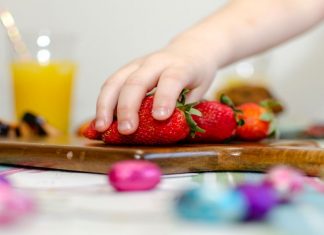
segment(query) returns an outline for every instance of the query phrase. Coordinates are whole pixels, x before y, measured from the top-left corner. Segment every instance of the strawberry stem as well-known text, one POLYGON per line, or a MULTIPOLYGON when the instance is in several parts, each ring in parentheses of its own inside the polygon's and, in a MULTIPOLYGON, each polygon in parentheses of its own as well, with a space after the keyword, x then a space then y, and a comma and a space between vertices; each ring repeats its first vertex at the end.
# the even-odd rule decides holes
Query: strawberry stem
POLYGON ((235 109, 235 106, 233 102, 229 97, 224 94, 221 94, 220 101, 221 103, 226 105, 232 108, 233 109, 235 109))
POLYGON ((267 109, 272 111, 273 110, 277 109, 278 108, 282 108, 282 104, 281 106, 280 102, 277 101, 272 99, 268 99, 264 100, 259 103, 260 105, 261 106, 267 109))
POLYGON ((235 119, 237 124, 237 126, 242 126, 246 123, 245 122, 244 120, 237 117, 237 115, 235 115, 235 119))
POLYGON ((186 95, 191 91, 189 89, 185 88, 185 90, 184 88, 180 94, 178 101, 179 102, 182 104, 185 104, 186 102, 186 95))
POLYGON ((190 128, 190 136, 193 137, 195 136, 196 132, 204 133, 205 131, 205 130, 199 127, 195 121, 194 121, 190 112, 185 112, 185 116, 188 124, 190 128))
POLYGON ((229 97, 224 94, 221 94, 220 101, 221 103, 226 105, 230 107, 234 112, 236 122, 238 126, 243 126, 244 124, 244 120, 239 118, 238 115, 238 114, 242 113, 242 111, 236 108, 233 102, 229 97))
POLYGON ((188 125, 190 128, 190 133, 191 137, 194 137, 196 132, 200 132, 204 134, 205 130, 199 127, 192 117, 192 115, 201 116, 202 116, 202 114, 199 110, 194 108, 194 106, 198 104, 197 102, 184 105, 178 102, 177 104, 177 108, 183 111, 188 125))
POLYGON ((188 125, 190 129, 190 133, 191 137, 194 137, 196 132, 200 132, 204 134, 205 130, 199 127, 192 117, 192 115, 201 116, 202 116, 202 114, 199 110, 194 108, 200 102, 197 102, 186 104, 186 95, 191 91, 188 89, 184 89, 181 93, 177 102, 176 107, 184 112, 185 117, 188 125))

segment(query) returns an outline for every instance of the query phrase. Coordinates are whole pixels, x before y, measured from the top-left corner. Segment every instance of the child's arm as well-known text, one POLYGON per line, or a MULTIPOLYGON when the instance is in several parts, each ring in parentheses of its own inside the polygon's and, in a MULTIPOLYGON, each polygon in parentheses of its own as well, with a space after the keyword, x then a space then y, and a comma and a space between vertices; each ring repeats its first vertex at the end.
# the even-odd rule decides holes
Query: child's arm
POLYGON ((123 134, 132 134, 138 126, 138 111, 142 100, 147 92, 157 86, 152 113, 154 118, 161 120, 167 119, 174 110, 177 98, 183 88, 192 89, 187 101, 191 102, 200 100, 209 87, 217 69, 243 58, 270 48, 305 31, 324 18, 324 0, 235 0, 172 40, 169 45, 153 54, 138 59, 125 66, 108 78, 102 88, 97 104, 96 127, 99 131, 103 131, 111 124, 114 111, 117 105, 117 114, 119 131, 123 134))

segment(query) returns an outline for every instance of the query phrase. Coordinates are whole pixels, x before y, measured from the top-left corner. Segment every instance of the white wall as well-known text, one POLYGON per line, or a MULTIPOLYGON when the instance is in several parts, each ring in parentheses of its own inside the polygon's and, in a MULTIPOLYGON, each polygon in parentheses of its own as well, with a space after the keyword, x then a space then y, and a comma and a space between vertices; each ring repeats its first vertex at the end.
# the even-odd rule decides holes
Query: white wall
MULTIPOLYGON (((209 13, 224 2, 215 0, 165 0, 161 1, 143 0, 68 0, 57 0, 53 1, 47 0, 0 0, 0 7, 5 7, 11 10, 14 15, 19 26, 24 30, 35 30, 48 28, 54 31, 65 32, 74 32, 78 38, 77 51, 77 57, 80 67, 76 86, 74 116, 73 120, 74 126, 94 114, 96 98, 101 85, 108 75, 131 59, 163 46, 174 35, 209 13)), ((286 118, 315 119, 324 119, 323 91, 324 87, 324 27, 320 27, 308 34, 271 52, 270 82, 280 97, 290 106, 286 118)), ((7 66, 7 59, 5 53, 5 32, 0 28, 0 117, 8 119, 12 117, 10 82, 7 66)))

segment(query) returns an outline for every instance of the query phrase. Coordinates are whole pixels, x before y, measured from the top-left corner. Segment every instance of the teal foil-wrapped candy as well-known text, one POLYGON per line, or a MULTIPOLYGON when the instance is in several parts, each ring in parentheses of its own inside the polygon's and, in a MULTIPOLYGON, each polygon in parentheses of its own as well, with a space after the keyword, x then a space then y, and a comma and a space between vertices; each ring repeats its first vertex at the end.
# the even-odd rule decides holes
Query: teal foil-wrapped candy
POLYGON ((196 220, 208 222, 228 222, 239 221, 246 217, 247 209, 248 206, 244 197, 239 191, 225 189, 216 187, 200 186, 185 191, 177 198, 176 203, 176 210, 179 215, 183 218, 192 220, 196 220))

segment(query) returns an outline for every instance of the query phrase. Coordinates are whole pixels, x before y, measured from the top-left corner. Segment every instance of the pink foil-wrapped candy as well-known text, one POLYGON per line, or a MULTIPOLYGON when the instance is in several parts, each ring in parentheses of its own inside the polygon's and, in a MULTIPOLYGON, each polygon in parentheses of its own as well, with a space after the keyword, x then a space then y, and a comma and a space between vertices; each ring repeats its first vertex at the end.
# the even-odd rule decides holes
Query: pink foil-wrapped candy
POLYGON ((264 180, 265 184, 269 185, 275 189, 279 195, 279 197, 282 202, 286 202, 290 200, 296 193, 300 192, 303 188, 304 179, 304 175, 298 170, 288 166, 278 166, 273 168, 267 173, 267 174, 264 180))
POLYGON ((143 160, 128 160, 122 161, 117 163, 113 165, 108 173, 108 178, 111 185, 118 191, 141 191, 153 189, 160 182, 161 176, 161 171, 159 167, 154 163, 143 160))
POLYGON ((22 193, 18 192, 12 188, 7 186, 8 185, 0 185, 0 225, 10 224, 11 223, 28 214, 34 210, 34 204, 32 199, 28 196, 22 193))

